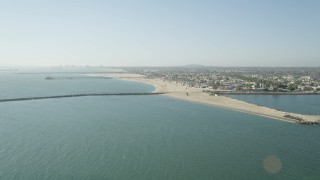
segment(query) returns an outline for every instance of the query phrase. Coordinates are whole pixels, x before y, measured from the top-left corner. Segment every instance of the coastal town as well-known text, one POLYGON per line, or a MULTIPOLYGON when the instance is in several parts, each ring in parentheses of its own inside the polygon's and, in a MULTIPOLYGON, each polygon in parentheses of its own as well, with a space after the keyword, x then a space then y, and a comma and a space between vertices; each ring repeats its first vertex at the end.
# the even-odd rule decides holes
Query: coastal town
POLYGON ((320 67, 312 68, 292 68, 288 67, 284 68, 258 67, 211 67, 196 65, 189 65, 191 66, 177 67, 152 67, 126 68, 126 71, 136 73, 142 74, 151 79, 155 78, 189 87, 203 88, 206 92, 231 93, 239 93, 237 94, 246 93, 278 93, 285 94, 283 93, 296 94, 315 94, 320 93, 320 67))
POLYGON ((121 75, 124 79, 142 82, 154 85, 158 92, 162 92, 167 96, 190 101, 207 104, 215 106, 264 116, 305 125, 320 125, 319 115, 310 115, 287 112, 250 103, 224 96, 224 94, 274 94, 309 95, 320 95, 320 68, 248 68, 238 68, 191 66, 185 67, 135 67, 123 68, 123 75, 121 75), (130 77, 129 75, 135 75, 130 77))

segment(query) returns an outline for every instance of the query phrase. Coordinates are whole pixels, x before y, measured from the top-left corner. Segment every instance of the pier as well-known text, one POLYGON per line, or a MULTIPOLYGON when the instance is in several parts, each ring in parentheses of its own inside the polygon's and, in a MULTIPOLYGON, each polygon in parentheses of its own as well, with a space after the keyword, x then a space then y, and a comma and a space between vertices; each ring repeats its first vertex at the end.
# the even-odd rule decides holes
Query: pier
POLYGON ((18 98, 0 99, 0 103, 2 102, 6 102, 23 101, 35 100, 48 99, 67 98, 76 97, 96 96, 133 96, 150 95, 157 95, 164 94, 166 93, 159 92, 151 93, 144 92, 140 93, 96 93, 78 94, 63 95, 49 96, 31 97, 18 98))

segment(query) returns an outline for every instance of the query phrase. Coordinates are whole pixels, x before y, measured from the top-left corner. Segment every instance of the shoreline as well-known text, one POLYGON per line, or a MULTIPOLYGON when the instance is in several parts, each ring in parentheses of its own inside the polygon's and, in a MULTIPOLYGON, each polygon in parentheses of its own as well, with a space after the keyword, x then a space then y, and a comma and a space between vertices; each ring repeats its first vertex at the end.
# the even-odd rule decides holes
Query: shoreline
POLYGON ((155 86, 155 90, 152 92, 165 93, 161 95, 183 100, 207 105, 225 109, 241 112, 256 115, 284 121, 294 123, 302 123, 297 119, 285 117, 286 116, 302 118, 305 122, 316 122, 320 120, 320 116, 312 115, 304 115, 296 113, 286 112, 262 106, 260 106, 242 101, 228 97, 222 96, 212 96, 208 94, 203 92, 203 89, 183 86, 179 84, 167 82, 159 79, 146 79, 143 75, 137 74, 116 74, 116 73, 112 76, 124 80, 139 82, 155 86))

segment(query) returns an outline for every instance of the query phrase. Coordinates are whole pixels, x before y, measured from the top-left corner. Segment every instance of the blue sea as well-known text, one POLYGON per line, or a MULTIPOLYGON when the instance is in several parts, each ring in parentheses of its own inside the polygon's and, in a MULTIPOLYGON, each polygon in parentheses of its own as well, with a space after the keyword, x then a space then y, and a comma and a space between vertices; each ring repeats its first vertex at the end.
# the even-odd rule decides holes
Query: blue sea
MULTIPOLYGON (((62 179, 98 179, 117 180, 128 179, 132 180, 169 179, 175 180, 230 179, 256 180, 273 179, 320 179, 320 130, 318 126, 305 126, 229 110, 179 100, 159 95, 152 96, 118 96, 80 97, 9 102, 0 102, 0 179, 21 179, 25 180, 62 179)), ((38 73, 0 72, 0 99, 22 97, 104 92, 152 92, 155 87, 145 84, 115 79, 71 79, 45 80, 47 76, 62 77, 82 77, 81 73, 88 73, 89 69, 80 70, 37 70, 38 73)), ((90 70, 90 72, 111 71, 107 69, 90 70)))

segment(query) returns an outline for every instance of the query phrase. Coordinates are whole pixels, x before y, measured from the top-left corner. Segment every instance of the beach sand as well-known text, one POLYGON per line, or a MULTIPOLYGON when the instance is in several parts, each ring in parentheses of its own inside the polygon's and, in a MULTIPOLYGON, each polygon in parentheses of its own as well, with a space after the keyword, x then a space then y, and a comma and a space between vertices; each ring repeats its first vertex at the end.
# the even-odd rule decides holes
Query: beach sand
POLYGON ((125 80, 140 82, 150 84, 155 86, 155 92, 161 92, 166 93, 162 95, 179 99, 213 106, 228 109, 257 115, 271 118, 285 121, 290 122, 297 122, 297 120, 289 118, 285 118, 284 115, 289 114, 292 116, 300 117, 307 121, 314 122, 319 120, 320 116, 310 115, 305 115, 294 113, 285 112, 270 108, 256 105, 235 99, 223 96, 211 96, 203 92, 203 89, 199 88, 186 87, 180 84, 172 83, 164 81, 160 79, 146 79, 143 75, 135 74, 127 74, 124 73, 120 74, 107 74, 112 76, 125 80))

